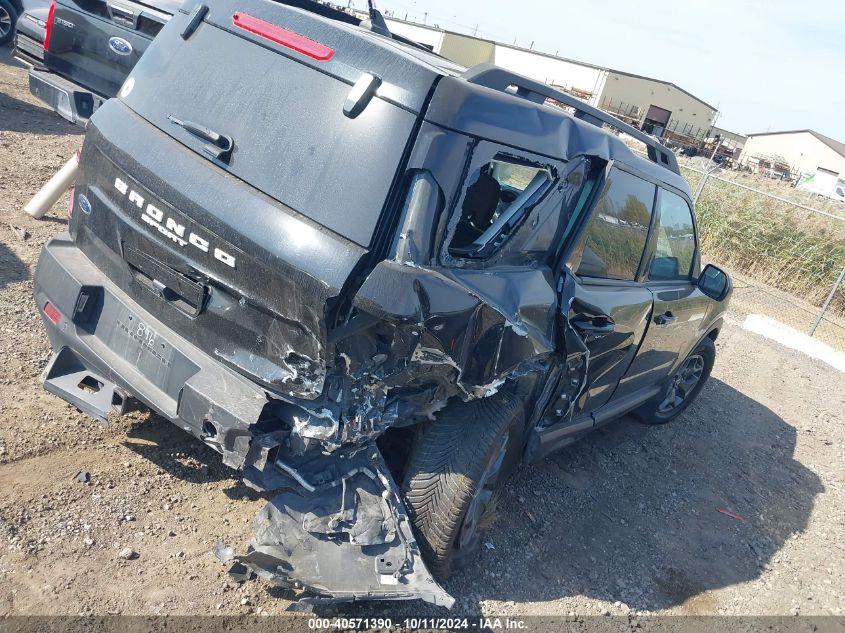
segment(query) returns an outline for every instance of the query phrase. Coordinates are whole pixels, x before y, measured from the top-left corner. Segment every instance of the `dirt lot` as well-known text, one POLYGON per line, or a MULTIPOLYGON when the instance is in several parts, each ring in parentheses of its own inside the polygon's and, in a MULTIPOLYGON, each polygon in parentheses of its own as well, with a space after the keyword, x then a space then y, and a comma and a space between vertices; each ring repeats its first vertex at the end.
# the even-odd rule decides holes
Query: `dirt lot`
MULTIPOLYGON (((744 331, 732 320, 720 338, 717 366, 698 403, 673 425, 651 429, 626 418, 534 467, 524 468, 506 488, 479 564, 455 576, 446 586, 459 600, 457 611, 501 615, 626 613, 845 614, 845 531, 843 525, 845 388, 842 374, 744 331)), ((25 71, 0 50, 0 450, 0 614, 166 614, 284 612, 289 598, 259 582, 232 583, 212 552, 218 539, 241 548, 251 536, 251 520, 265 502, 247 490, 214 452, 154 415, 138 412, 103 427, 42 390, 38 378, 50 354, 31 296, 31 277, 42 242, 65 226, 66 201, 58 204, 46 221, 36 222, 19 214, 25 202, 83 141, 79 131, 40 106, 28 94, 25 71), (117 557, 128 546, 140 555, 132 561, 117 557), (81 469, 92 474, 88 485, 74 480, 81 469)), ((403 611, 420 615, 424 608, 406 604, 403 611)))

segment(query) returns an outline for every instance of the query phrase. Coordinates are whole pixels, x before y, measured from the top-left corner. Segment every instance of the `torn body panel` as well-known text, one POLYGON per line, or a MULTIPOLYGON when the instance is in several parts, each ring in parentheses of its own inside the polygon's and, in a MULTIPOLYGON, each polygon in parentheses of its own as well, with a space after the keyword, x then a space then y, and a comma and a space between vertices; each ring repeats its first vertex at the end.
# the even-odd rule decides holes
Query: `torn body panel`
POLYGON ((435 582, 422 561, 403 502, 378 450, 372 449, 345 460, 339 478, 308 490, 285 491, 274 497, 255 519, 255 538, 250 543, 247 553, 235 558, 266 581, 285 588, 302 588, 311 595, 306 602, 421 599, 432 604, 451 608, 455 600, 435 582))

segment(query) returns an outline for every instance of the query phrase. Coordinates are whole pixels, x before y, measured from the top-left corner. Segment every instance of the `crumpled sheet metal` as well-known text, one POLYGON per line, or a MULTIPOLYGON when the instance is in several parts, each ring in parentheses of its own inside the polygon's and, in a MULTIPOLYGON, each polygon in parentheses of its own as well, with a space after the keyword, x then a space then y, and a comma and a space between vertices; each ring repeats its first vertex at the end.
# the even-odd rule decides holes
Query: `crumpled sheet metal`
POLYGON ((454 272, 454 276, 393 261, 380 263, 360 288, 355 302, 361 313, 374 316, 373 324, 336 342, 336 355, 344 361, 343 375, 328 376, 325 398, 306 407, 335 413, 343 440, 369 442, 395 423, 418 421, 442 407, 449 398, 475 399, 493 396, 509 378, 522 376, 525 371, 541 369, 538 362, 554 354, 554 323, 555 297, 542 270, 515 270, 506 278, 469 270, 454 272), (492 307, 491 297, 506 298, 508 307, 492 307), (333 393, 340 399, 331 402, 333 393))
POLYGON ((431 238, 406 225, 396 258, 378 263, 357 290, 353 302, 354 316, 329 343, 331 359, 320 397, 306 402, 269 401, 264 412, 270 418, 287 422, 287 429, 257 433, 246 447, 238 436, 233 444, 243 453, 244 480, 256 489, 280 491, 255 518, 255 535, 247 552, 235 559, 272 584, 305 590, 314 600, 334 601, 422 599, 437 605, 451 606, 454 600, 432 579, 421 558, 403 502, 374 441, 391 426, 411 424, 433 416, 451 397, 466 400, 490 397, 510 381, 517 382, 532 372, 545 375, 552 365, 560 378, 558 393, 548 399, 568 417, 583 388, 590 354, 568 323, 563 333, 569 354, 565 360, 557 357, 556 339, 559 310, 566 316, 569 307, 560 304, 549 268, 517 265, 498 269, 496 274, 476 268, 439 268, 431 261, 431 238))
POLYGON ((233 558, 272 584, 289 589, 303 589, 308 595, 306 602, 377 600, 421 600, 450 609, 455 600, 440 587, 425 568, 401 499, 380 454, 374 449, 372 454, 362 452, 347 461, 347 469, 340 479, 314 488, 312 493, 302 488, 280 492, 270 501, 255 519, 255 534, 246 553, 233 558))

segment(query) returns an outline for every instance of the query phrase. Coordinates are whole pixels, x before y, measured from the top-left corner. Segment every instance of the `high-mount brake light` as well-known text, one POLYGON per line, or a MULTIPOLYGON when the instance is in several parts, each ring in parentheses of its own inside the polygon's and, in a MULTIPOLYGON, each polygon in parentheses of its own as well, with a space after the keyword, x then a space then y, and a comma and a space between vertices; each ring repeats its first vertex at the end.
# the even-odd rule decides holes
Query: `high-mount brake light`
POLYGON ((233 25, 241 29, 312 58, 318 61, 329 61, 334 55, 335 51, 327 46, 279 26, 244 13, 238 12, 233 15, 232 19, 233 25))
POLYGON ((50 43, 51 36, 54 22, 54 15, 56 7, 56 0, 53 0, 49 7, 47 19, 46 24, 46 28, 45 35, 43 43, 43 48, 45 51, 49 51, 50 43))

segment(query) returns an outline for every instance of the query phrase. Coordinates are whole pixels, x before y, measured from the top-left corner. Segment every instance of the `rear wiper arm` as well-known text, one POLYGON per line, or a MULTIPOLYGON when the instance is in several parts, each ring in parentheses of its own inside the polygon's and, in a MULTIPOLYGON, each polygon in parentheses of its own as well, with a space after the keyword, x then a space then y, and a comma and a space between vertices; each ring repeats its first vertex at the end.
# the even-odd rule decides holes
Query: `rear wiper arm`
POLYGON ((230 156, 234 146, 233 138, 223 135, 200 124, 194 122, 181 120, 169 114, 168 119, 173 123, 181 127, 190 134, 199 138, 207 142, 203 147, 203 151, 215 159, 227 162, 230 156))

